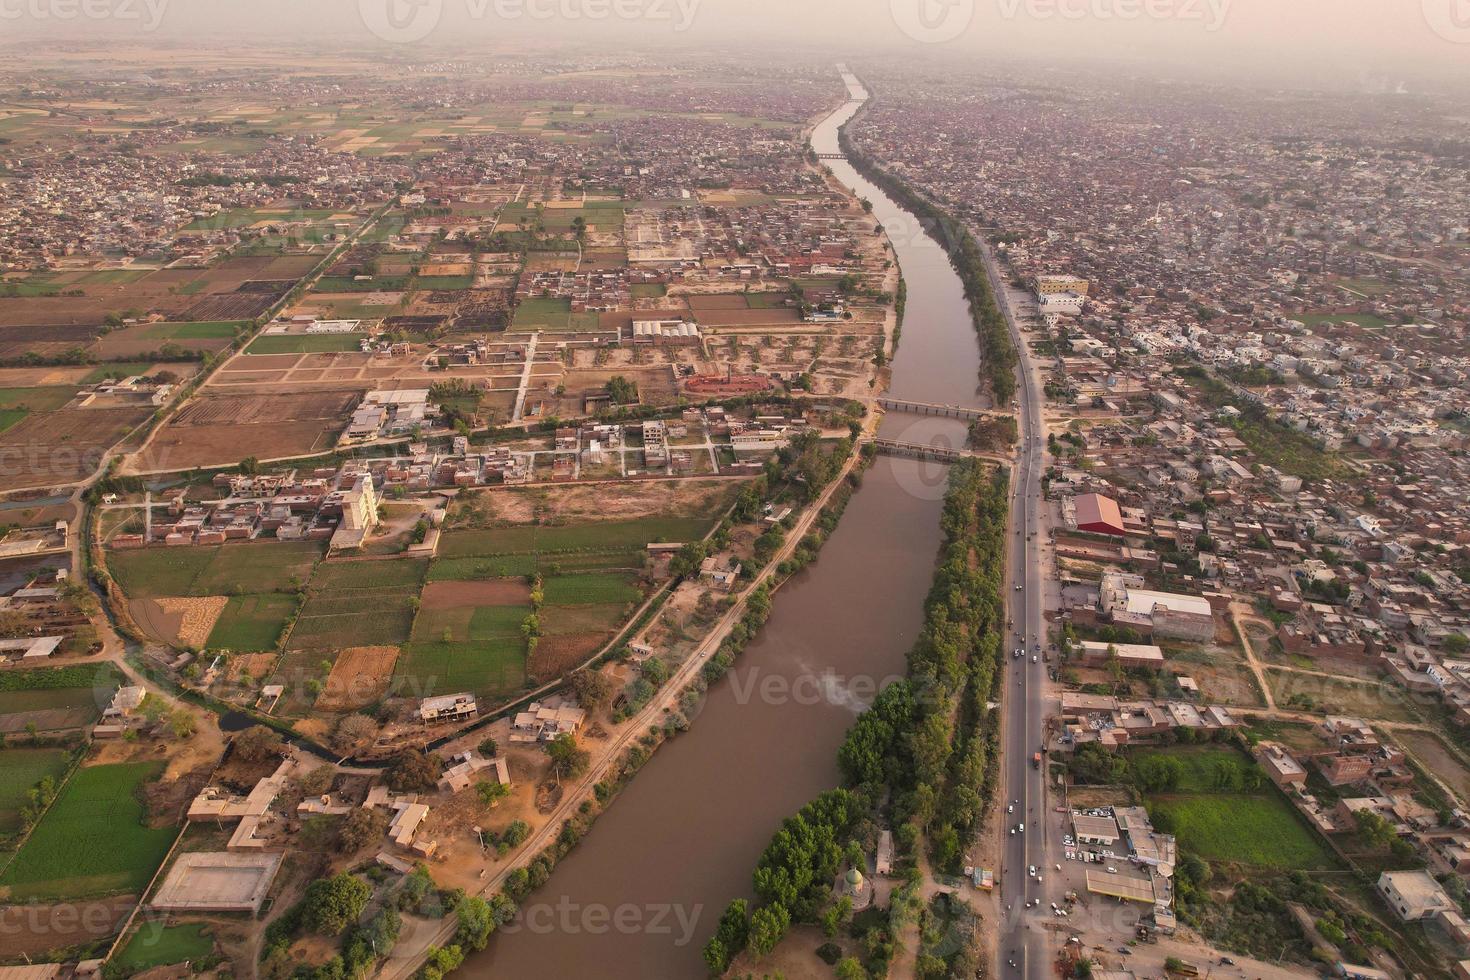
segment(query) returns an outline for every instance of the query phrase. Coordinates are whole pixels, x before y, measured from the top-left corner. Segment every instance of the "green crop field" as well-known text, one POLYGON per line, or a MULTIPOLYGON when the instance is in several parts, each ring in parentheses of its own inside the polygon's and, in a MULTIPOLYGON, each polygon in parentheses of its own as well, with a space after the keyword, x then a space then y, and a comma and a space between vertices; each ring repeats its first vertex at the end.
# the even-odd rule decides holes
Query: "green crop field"
POLYGON ((159 322, 140 328, 138 336, 163 341, 223 339, 232 338, 247 321, 209 321, 207 322, 159 322))
POLYGON ((395 678, 415 686, 408 688, 443 693, 468 691, 482 697, 496 697, 513 693, 525 685, 525 660, 526 640, 518 635, 477 642, 416 642, 406 646, 396 665, 395 678))
POLYGON ((422 585, 426 563, 418 560, 395 559, 391 560, 322 563, 312 580, 307 601, 291 633, 289 645, 293 650, 312 650, 344 647, 401 644, 409 639, 414 620, 413 600, 422 585))
POLYGON ((540 619, 543 634, 551 636, 609 632, 616 629, 621 623, 625 615, 626 603, 604 604, 588 604, 543 607, 540 619))
POLYGON ((297 598, 290 594, 274 593, 231 597, 209 635, 207 646, 214 649, 223 649, 241 652, 257 652, 274 650, 287 621, 296 608, 297 598))
POLYGON ((139 891, 148 883, 177 835, 176 827, 150 828, 144 825, 144 811, 136 796, 141 785, 162 773, 161 762, 94 766, 80 769, 67 782, 53 805, 0 876, 0 887, 10 888, 10 899, 28 901, 73 899, 91 895, 139 891))
POLYGON ((234 543, 225 546, 164 549, 154 548, 109 552, 106 560, 109 571, 128 595, 136 597, 225 595, 233 593, 259 594, 290 589, 294 583, 305 583, 310 576, 313 564, 322 556, 322 546, 311 542, 265 542, 234 543))
POLYGON ((244 352, 248 355, 325 353, 338 352, 354 352, 360 350, 361 342, 367 337, 362 332, 341 334, 293 334, 260 336, 250 343, 244 352))
POLYGON ((423 580, 425 561, 411 559, 325 562, 319 566, 310 586, 312 591, 324 593, 363 589, 410 588, 417 589, 423 580))
POLYGON ((548 606, 591 605, 635 602, 641 598, 641 593, 628 576, 613 573, 554 576, 544 579, 545 598, 548 606))
POLYGON ((513 323, 513 328, 521 331, 538 329, 565 330, 571 315, 570 301, 563 298, 532 298, 522 302, 515 312, 513 323))
POLYGON ((67 769, 70 753, 64 749, 46 748, 7 748, 0 751, 0 837, 18 833, 22 827, 20 810, 29 803, 28 792, 48 775, 59 782, 67 769))
POLYGON ((1267 869, 1319 869, 1335 866, 1329 852, 1274 786, 1263 780, 1258 790, 1243 789, 1222 776, 1222 770, 1244 771, 1255 769, 1257 763, 1236 749, 1224 747, 1181 748, 1140 752, 1131 756, 1136 767, 1147 760, 1167 758, 1177 761, 1177 779, 1169 791, 1147 794, 1146 804, 1163 829, 1176 834, 1181 848, 1210 862, 1227 862, 1267 869))
POLYGON ((148 919, 129 939, 127 943, 110 962, 128 975, 157 967, 197 961, 209 956, 214 950, 214 941, 205 923, 186 923, 167 926, 157 919, 148 919))
POLYGON ((30 414, 27 410, 21 409, 0 409, 0 432, 4 432, 18 423, 28 415, 30 414))
POLYGON ((452 276, 419 276, 414 283, 415 287, 424 290, 455 291, 469 289, 473 287, 475 280, 473 275, 466 275, 452 276))
POLYGON ((343 276, 324 276, 316 283, 315 290, 326 293, 351 293, 385 291, 390 292, 401 292, 411 287, 412 279, 408 276, 379 276, 368 279, 359 279, 343 276))

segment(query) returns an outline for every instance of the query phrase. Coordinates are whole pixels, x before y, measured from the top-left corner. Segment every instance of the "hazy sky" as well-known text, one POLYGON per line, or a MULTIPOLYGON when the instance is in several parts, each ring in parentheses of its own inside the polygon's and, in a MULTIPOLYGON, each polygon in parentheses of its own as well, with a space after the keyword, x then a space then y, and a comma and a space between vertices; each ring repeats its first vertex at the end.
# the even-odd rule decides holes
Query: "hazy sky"
POLYGON ((299 39, 322 38, 353 44, 386 41, 420 49, 521 39, 667 43, 821 44, 858 50, 875 47, 905 49, 925 56, 984 52, 1113 58, 1245 73, 1302 68, 1311 77, 1347 80, 1384 73, 1466 72, 1470 64, 1470 0, 0 0, 0 34, 84 37, 98 29, 115 36, 191 37, 260 35, 299 39))

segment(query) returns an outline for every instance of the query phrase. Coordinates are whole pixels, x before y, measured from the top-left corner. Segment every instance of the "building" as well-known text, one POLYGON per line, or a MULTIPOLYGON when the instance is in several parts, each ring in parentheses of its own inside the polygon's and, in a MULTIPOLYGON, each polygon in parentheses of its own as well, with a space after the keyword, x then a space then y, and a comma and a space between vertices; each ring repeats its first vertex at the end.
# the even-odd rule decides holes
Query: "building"
POLYGON ((1305 768, 1278 743, 1263 740, 1255 747, 1254 756, 1268 776, 1279 788, 1301 787, 1306 783, 1307 775, 1305 768))
POLYGON ((1081 661, 1088 666, 1099 666, 1106 665, 1115 652, 1119 661, 1124 668, 1143 668, 1157 670, 1163 668, 1165 658, 1162 649, 1156 645, 1116 643, 1108 643, 1096 641, 1081 641, 1081 661))
POLYGON ((364 474, 355 479, 351 490, 337 494, 342 511, 341 522, 331 538, 331 549, 336 550, 360 547, 371 531, 379 522, 378 509, 378 500, 371 476, 364 474))
POLYGON ((451 722, 474 717, 477 712, 477 703, 473 695, 468 693, 460 693, 451 695, 427 698, 422 701, 419 708, 420 719, 427 724, 451 722))
POLYGON ((1094 533, 1121 536, 1125 534, 1125 527, 1121 509, 1114 499, 1095 493, 1078 495, 1075 499, 1078 530, 1094 533))
POLYGON ((1420 921, 1437 915, 1442 912, 1455 911, 1456 906, 1435 879, 1425 871, 1383 872, 1377 882, 1378 891, 1393 910, 1403 921, 1420 921))
POLYGON ((1036 292, 1038 296, 1046 296, 1067 293, 1074 293, 1083 297, 1087 296, 1090 286, 1089 281, 1073 275, 1059 274, 1051 274, 1036 276, 1036 292))

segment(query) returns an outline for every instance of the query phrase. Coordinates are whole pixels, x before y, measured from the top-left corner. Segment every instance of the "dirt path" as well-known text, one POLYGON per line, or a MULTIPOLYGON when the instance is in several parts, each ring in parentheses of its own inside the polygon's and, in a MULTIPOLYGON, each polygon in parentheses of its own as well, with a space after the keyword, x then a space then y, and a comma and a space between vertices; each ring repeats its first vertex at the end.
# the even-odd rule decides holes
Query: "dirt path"
POLYGON ((1230 606, 1232 621, 1240 640, 1250 669, 1261 692, 1268 711, 1274 711, 1276 707, 1274 696, 1265 675, 1262 664, 1257 657, 1247 631, 1241 618, 1241 604, 1233 601, 1230 606))

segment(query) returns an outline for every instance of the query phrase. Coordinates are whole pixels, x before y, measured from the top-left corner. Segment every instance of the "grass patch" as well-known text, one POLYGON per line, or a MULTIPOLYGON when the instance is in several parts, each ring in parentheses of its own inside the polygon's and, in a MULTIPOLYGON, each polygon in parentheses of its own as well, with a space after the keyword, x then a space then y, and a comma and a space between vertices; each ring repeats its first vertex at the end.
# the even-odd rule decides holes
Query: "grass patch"
POLYGON ((649 542, 684 542, 701 539, 713 522, 708 518, 649 518, 641 520, 600 522, 565 526, 524 525, 515 527, 484 530, 450 530, 441 539, 439 552, 444 558, 483 557, 523 554, 546 555, 581 552, 631 551, 642 550, 649 542))
POLYGON ((157 967, 201 960, 211 955, 215 944, 205 923, 188 923, 166 926, 159 920, 145 920, 142 926, 132 934, 127 943, 111 962, 127 974, 139 972, 157 967))
POLYGON ((144 810, 138 799, 139 788, 162 773, 163 763, 137 763, 85 767, 76 772, 0 878, 0 886, 10 887, 13 900, 71 899, 91 895, 138 891, 146 886, 177 834, 176 827, 150 828, 144 825, 144 810))
POLYGON ((111 363, 100 365, 82 379, 82 384, 95 384, 114 379, 119 380, 123 378, 140 375, 146 375, 153 368, 153 361, 136 361, 111 363))
POLYGON ((1225 861, 1278 870, 1300 869, 1307 870, 1331 868, 1334 864, 1323 847, 1302 824, 1287 802, 1274 795, 1226 794, 1167 794, 1149 798, 1150 813, 1166 815, 1182 848, 1208 861, 1225 861))
POLYGON ((50 412, 58 410, 70 402, 76 395, 78 388, 71 386, 44 386, 38 387, 0 388, 0 410, 23 410, 23 414, 27 412, 50 412))
POLYGON ((512 324, 514 330, 565 330, 568 324, 571 314, 570 300, 563 298, 532 298, 524 301, 517 307, 512 324))

